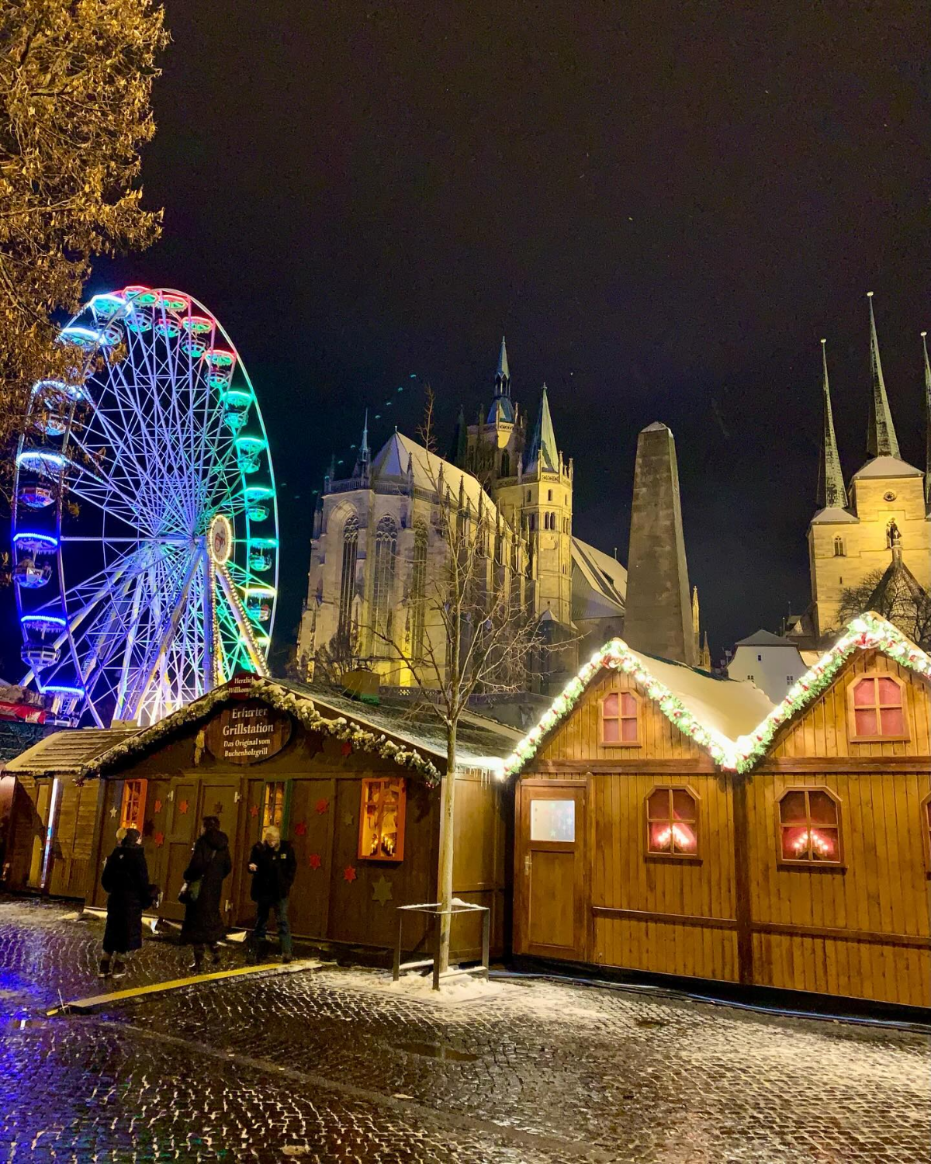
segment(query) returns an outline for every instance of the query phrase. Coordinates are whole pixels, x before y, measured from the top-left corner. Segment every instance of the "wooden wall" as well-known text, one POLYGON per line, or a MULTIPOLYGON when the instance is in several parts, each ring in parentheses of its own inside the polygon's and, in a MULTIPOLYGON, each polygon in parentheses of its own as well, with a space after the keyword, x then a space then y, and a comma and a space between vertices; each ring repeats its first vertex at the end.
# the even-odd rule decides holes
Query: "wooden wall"
MULTIPOLYGON (((266 782, 287 781, 289 806, 282 833, 294 846, 299 868, 288 911, 295 935, 362 946, 393 947, 397 938, 397 906, 436 900, 439 790, 427 788, 421 779, 392 762, 365 752, 344 754, 341 742, 295 725, 291 740, 281 752, 261 763, 245 766, 219 762, 206 750, 194 764, 196 728, 105 781, 98 820, 99 836, 93 876, 87 887, 88 900, 101 907, 107 899, 98 882, 103 863, 114 845, 124 779, 148 779, 144 843, 151 879, 166 891, 161 914, 176 921, 184 914, 176 900, 184 868, 204 814, 217 814, 230 839, 234 870, 226 885, 227 921, 231 926, 251 926, 256 911, 250 897, 251 879, 246 869, 251 845, 261 838, 263 792, 266 782), (408 780, 404 859, 398 863, 361 860, 357 857, 362 777, 402 775, 408 780), (384 902, 385 882, 391 896, 384 902)), ((505 909, 504 808, 505 790, 497 783, 461 775, 457 780, 457 853, 454 890, 462 899, 492 906, 493 949, 503 950, 505 909)), ((480 955, 480 930, 470 918, 454 922, 453 943, 459 957, 480 955)), ((405 920, 405 945, 412 949, 426 937, 427 924, 419 914, 405 920)))
POLYGON ((931 1005, 931 885, 921 806, 931 792, 931 696, 928 685, 886 657, 871 652, 856 655, 825 694, 781 731, 765 760, 748 776, 722 773, 644 697, 641 709, 641 747, 606 747, 599 742, 599 701, 610 691, 638 690, 624 673, 604 671, 522 774, 522 782, 552 779, 584 781, 588 787, 591 917, 588 959, 600 965, 840 995, 925 1007, 931 1005), (792 787, 826 787, 840 799, 844 866, 789 866, 780 862, 777 801, 792 787), (644 800, 655 786, 690 786, 700 800, 700 862, 646 856, 644 800), (847 726, 847 689, 866 670, 894 674, 904 683, 908 741, 852 743, 847 726))

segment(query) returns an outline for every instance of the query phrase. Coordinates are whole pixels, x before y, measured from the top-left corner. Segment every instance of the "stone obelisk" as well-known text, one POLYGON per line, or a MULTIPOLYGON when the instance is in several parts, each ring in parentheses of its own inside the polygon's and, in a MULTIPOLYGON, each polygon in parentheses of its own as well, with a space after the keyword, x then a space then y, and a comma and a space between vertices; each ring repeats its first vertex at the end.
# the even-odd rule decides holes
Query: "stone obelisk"
POLYGON ((684 541, 675 445, 672 432, 662 423, 655 422, 639 433, 635 467, 628 561, 627 593, 624 638, 635 649, 694 666, 698 663, 695 636, 693 630, 688 573, 684 541))

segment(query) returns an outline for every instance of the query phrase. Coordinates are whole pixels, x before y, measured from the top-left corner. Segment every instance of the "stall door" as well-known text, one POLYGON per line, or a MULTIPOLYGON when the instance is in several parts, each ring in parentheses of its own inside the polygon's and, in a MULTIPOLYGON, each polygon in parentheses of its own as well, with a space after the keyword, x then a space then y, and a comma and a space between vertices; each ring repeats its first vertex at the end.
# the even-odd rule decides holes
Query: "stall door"
POLYGON ((193 778, 174 781, 165 808, 167 826, 164 845, 167 856, 166 862, 163 900, 159 911, 160 915, 178 922, 184 918, 184 906, 177 901, 183 879, 183 873, 189 862, 192 848, 200 829, 197 808, 198 783, 193 778))
POLYGON ((587 915, 586 788, 576 786, 555 786, 550 782, 532 783, 524 781, 520 787, 519 821, 517 853, 518 919, 517 952, 551 958, 584 960, 586 953, 587 915))
POLYGON ((226 780, 206 781, 202 784, 200 806, 197 816, 197 833, 203 817, 211 815, 219 817, 221 830, 229 837, 230 854, 233 868, 231 873, 224 883, 221 909, 225 925, 233 925, 234 884, 241 873, 237 848, 237 822, 240 782, 238 778, 227 778, 226 780))

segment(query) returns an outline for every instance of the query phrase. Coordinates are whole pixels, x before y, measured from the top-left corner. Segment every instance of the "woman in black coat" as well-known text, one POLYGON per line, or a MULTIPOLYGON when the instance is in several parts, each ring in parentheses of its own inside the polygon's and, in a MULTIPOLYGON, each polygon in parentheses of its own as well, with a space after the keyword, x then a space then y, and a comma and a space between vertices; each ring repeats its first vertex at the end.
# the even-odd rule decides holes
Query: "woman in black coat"
POLYGON ((142 947, 142 911, 151 903, 148 872, 139 830, 130 827, 108 858, 102 876, 102 886, 108 894, 106 926, 103 941, 103 956, 100 962, 99 977, 108 977, 111 972, 111 959, 116 955, 112 968, 113 978, 122 977, 125 973, 129 953, 142 947))
POLYGON ((193 945, 193 960, 189 968, 199 973, 203 963, 205 945, 210 947, 213 964, 217 965, 220 960, 219 943, 227 931, 221 916, 222 885, 232 868, 227 835, 220 830, 220 820, 213 815, 203 819, 203 831, 194 846, 190 862, 183 875, 186 885, 185 916, 181 933, 181 943, 193 945), (192 891, 197 896, 191 901, 192 891))

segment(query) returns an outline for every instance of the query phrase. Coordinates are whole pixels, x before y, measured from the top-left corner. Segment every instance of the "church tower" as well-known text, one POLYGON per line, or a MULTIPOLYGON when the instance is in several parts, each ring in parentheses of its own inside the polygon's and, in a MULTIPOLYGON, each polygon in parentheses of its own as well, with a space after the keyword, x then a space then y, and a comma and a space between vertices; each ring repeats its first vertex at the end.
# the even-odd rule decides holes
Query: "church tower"
POLYGON ((525 421, 511 397, 511 379, 505 338, 502 337, 494 384, 493 400, 487 413, 481 408, 475 423, 464 430, 462 416, 458 429, 454 463, 474 475, 493 496, 498 483, 516 478, 525 440, 525 421), (465 431, 464 454, 461 434, 465 431))
MULTIPOLYGON (((873 605, 904 577, 909 587, 927 592, 931 586, 931 523, 928 512, 931 459, 926 473, 902 460, 885 386, 871 293, 869 303, 871 385, 867 446, 870 459, 854 474, 848 491, 845 487, 834 430, 825 348, 822 340, 823 400, 824 412, 817 512, 810 523, 808 534, 812 595, 811 634, 818 645, 830 639, 843 622, 839 610, 845 591, 875 584, 873 605)), ((926 397, 931 395, 931 372, 926 372, 926 397)))
POLYGON ((573 470, 572 461, 566 462, 557 447, 546 388, 544 384, 533 434, 522 459, 518 461, 516 476, 508 481, 497 480, 492 487, 492 495, 505 517, 521 530, 528 545, 537 613, 567 627, 571 622, 572 576, 572 510, 573 470))

